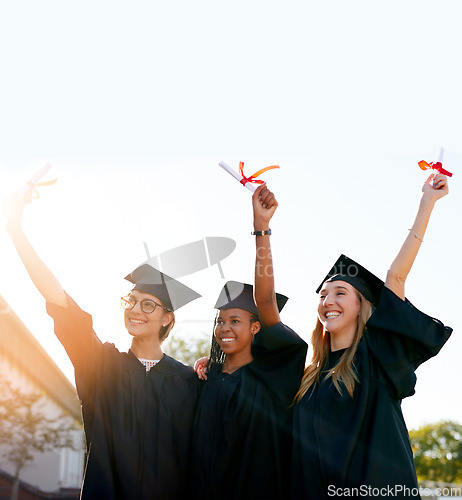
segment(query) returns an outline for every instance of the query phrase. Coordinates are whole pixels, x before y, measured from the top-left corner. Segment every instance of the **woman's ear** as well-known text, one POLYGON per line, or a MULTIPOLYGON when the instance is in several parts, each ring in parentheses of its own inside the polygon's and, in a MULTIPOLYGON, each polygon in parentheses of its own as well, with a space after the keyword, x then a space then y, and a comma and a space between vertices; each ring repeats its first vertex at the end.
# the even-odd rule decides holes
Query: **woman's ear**
POLYGON ((171 323, 174 318, 174 314, 171 312, 169 312, 165 314, 162 325, 165 327, 171 323))
POLYGON ((251 330, 252 335, 255 335, 260 331, 261 327, 261 323, 258 321, 256 321, 252 323, 251 330))

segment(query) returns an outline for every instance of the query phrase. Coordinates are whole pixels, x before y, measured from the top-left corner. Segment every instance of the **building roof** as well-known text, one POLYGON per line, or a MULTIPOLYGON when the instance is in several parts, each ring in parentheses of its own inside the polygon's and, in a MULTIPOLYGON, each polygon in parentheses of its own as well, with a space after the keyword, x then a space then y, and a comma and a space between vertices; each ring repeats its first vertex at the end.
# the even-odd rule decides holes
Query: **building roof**
POLYGON ((81 420, 80 404, 75 388, 32 334, 26 327, 0 294, 0 351, 16 365, 41 388, 59 405, 70 413, 74 418, 81 420))

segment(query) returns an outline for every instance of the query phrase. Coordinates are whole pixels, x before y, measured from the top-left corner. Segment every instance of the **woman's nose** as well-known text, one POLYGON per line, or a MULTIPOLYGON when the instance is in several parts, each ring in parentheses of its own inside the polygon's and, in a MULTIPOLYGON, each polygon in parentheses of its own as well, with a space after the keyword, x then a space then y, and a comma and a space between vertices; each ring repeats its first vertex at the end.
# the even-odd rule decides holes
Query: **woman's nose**
POLYGON ((134 312, 138 307, 139 312, 142 312, 141 307, 141 301, 136 301, 136 302, 133 308, 132 309, 134 312))
POLYGON ((323 304, 324 306, 331 305, 332 303, 332 298, 331 294, 326 294, 326 295, 323 300, 323 304))

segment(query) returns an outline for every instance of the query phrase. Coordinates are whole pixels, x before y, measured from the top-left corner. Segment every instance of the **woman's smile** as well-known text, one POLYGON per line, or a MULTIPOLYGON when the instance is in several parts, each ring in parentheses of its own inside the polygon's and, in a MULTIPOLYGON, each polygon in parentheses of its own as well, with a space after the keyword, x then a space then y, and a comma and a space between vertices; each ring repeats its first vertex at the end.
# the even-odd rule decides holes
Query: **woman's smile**
POLYGON ((233 342, 236 341, 236 337, 228 337, 220 336, 220 338, 221 342, 226 343, 228 344, 233 342))
POLYGON ((346 336, 352 340, 357 327, 360 308, 360 303, 356 290, 348 283, 341 280, 331 282, 325 282, 319 295, 320 299, 318 307, 318 318, 328 332, 337 337, 346 336))

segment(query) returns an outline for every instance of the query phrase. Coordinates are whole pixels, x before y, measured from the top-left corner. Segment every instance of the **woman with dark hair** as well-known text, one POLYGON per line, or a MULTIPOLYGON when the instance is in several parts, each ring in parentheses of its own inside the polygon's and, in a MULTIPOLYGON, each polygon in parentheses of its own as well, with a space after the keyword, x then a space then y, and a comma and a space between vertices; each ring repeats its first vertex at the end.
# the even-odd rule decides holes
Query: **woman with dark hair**
POLYGON ((420 364, 437 354, 453 331, 439 321, 420 312, 405 298, 404 285, 423 239, 430 215, 437 200, 449 193, 446 176, 439 174, 430 176, 423 186, 423 193, 415 221, 400 251, 389 269, 385 283, 357 263, 343 255, 339 258, 318 289, 319 294, 318 319, 312 337, 313 355, 311 364, 306 368, 296 399, 294 418, 294 438, 291 495, 294 499, 319 499, 346 496, 357 498, 396 497, 415 497, 420 498, 409 438, 401 410, 401 400, 414 394, 416 381, 415 370, 420 364))
POLYGON ((200 390, 200 383, 193 370, 163 353, 161 345, 174 325, 174 311, 198 297, 197 293, 175 280, 146 264, 139 267, 125 278, 134 285, 128 296, 122 297, 125 325, 132 338, 130 352, 119 352, 113 344, 101 342, 93 330, 92 317, 81 309, 65 292, 56 278, 38 256, 22 230, 21 223, 25 201, 13 196, 4 209, 7 220, 7 230, 33 282, 46 301, 47 311, 54 321, 55 333, 67 352, 74 366, 77 391, 81 401, 87 449, 87 463, 81 497, 89 499, 181 499, 187 496, 191 487, 189 459, 193 418, 200 390))
POLYGON ((307 345, 298 335, 280 321, 279 313, 288 298, 275 293, 270 241, 269 223, 277 207, 274 195, 263 185, 256 190, 253 196, 254 223, 256 246, 255 286, 237 282, 227 282, 216 303, 217 310, 207 380, 202 391, 195 418, 193 444, 193 475, 198 499, 254 499, 286 499, 289 474, 291 415, 290 406, 300 383, 305 361, 307 345))

